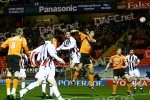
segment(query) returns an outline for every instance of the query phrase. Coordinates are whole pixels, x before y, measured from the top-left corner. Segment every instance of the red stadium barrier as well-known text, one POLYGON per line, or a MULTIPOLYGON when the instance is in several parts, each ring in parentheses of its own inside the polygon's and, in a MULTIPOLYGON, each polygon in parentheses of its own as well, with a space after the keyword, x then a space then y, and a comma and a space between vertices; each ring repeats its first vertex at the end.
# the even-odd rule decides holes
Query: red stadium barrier
MULTIPOLYGON (((150 80, 142 80, 142 85, 145 87, 149 87, 150 85, 150 80)), ((126 81, 124 80, 120 80, 117 85, 120 86, 126 86, 126 81)), ((113 84, 113 80, 107 80, 107 86, 112 86, 113 84)), ((138 83, 139 82, 135 81, 136 85, 138 85, 138 83)))

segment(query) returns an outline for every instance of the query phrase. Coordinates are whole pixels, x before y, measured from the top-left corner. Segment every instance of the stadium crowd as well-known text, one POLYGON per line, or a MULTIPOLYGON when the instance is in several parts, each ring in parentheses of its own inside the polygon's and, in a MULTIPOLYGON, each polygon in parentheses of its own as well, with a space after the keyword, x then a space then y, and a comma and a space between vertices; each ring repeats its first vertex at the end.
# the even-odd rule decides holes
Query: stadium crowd
MULTIPOLYGON (((127 22, 129 21, 120 22, 116 24, 116 22, 111 22, 111 24, 107 24, 105 23, 96 27, 93 20, 90 19, 88 22, 78 22, 79 24, 79 29, 77 29, 83 32, 84 32, 85 29, 94 30, 95 32, 95 37, 93 37, 97 40, 97 44, 93 44, 93 48, 92 55, 93 59, 96 59, 100 57, 103 52, 107 50, 110 47, 115 44, 116 41, 123 35, 124 35, 124 37, 121 41, 120 40, 118 45, 123 48, 123 54, 126 54, 130 47, 133 47, 137 49, 147 49, 148 45, 150 41, 149 37, 149 31, 144 31, 147 30, 149 27, 149 25, 142 24, 137 22, 138 21, 127 22)), ((24 31, 24 36, 27 40, 28 44, 30 50, 32 50, 38 46, 40 40, 38 40, 40 35, 40 32, 39 27, 43 25, 41 25, 37 24, 37 22, 33 22, 32 24, 29 20, 29 22, 27 22, 23 25, 20 23, 19 22, 15 23, 11 23, 11 21, 9 24, 3 23, 5 22, 0 23, 0 25, 1 39, 0 37, 1 42, 5 40, 7 39, 5 38, 11 37, 16 27, 23 27, 24 31), (3 35, 1 34, 7 32, 9 32, 4 36, 6 37, 1 36, 3 35)), ((58 41, 57 46, 59 46, 65 39, 63 29, 64 26, 62 26, 58 29, 54 29, 55 37, 58 41)), ((80 45, 79 35, 73 34, 74 38, 77 40, 77 44, 80 45)), ((6 55, 6 53, 2 53, 1 51, 0 55, 6 55)), ((48 25, 44 25, 45 26, 50 26, 48 25)), ((5 51, 4 51, 2 52, 7 52, 5 51)), ((68 57, 67 54, 66 57, 68 57)))

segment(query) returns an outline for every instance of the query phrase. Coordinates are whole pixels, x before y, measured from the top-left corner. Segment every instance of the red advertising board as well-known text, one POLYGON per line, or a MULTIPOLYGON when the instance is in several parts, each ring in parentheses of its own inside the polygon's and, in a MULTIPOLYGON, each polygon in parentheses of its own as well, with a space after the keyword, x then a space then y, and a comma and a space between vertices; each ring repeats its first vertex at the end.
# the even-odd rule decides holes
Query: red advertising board
POLYGON ((147 0, 143 1, 135 1, 127 2, 125 5, 125 9, 130 10, 143 9, 150 9, 150 1, 149 0, 145 1, 147 0))
MULTIPOLYGON (((149 87, 150 85, 150 80, 142 80, 142 85, 145 87, 149 87)), ((121 86, 126 86, 126 81, 125 80, 121 80, 117 82, 119 83, 116 85, 121 86)), ((107 85, 105 86, 112 86, 113 85, 113 81, 111 80, 107 80, 107 85)), ((136 85, 138 85, 138 83, 139 82, 135 81, 136 85)))

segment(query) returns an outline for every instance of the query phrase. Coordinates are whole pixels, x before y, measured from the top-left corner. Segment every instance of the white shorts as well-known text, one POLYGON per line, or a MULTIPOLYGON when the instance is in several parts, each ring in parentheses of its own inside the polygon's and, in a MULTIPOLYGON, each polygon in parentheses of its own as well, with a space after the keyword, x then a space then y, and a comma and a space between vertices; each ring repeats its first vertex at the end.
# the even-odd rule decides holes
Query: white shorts
POLYGON ((129 76, 132 77, 140 77, 140 73, 138 69, 133 69, 135 70, 129 70, 129 76))
POLYGON ((19 78, 25 77, 26 79, 26 76, 25 69, 21 68, 19 74, 19 78))
POLYGON ((80 61, 80 56, 81 56, 79 52, 75 53, 71 53, 70 55, 70 59, 69 57, 70 63, 74 62, 72 63, 79 63, 80 61))
POLYGON ((55 74, 55 68, 54 63, 51 62, 50 66, 45 66, 47 67, 43 66, 40 66, 39 71, 36 73, 35 78, 44 80, 48 78, 49 79, 54 78, 55 74))

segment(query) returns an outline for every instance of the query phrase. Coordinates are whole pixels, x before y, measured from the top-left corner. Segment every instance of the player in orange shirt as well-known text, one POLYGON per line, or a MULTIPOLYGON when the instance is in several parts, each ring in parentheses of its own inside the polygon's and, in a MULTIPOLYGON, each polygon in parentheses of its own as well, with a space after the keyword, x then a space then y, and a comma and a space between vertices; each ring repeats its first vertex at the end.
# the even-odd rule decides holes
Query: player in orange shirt
POLYGON ((79 74, 79 72, 83 65, 86 64, 88 66, 89 70, 89 78, 90 84, 89 88, 93 90, 94 90, 94 81, 93 83, 94 79, 94 70, 92 62, 90 59, 90 54, 92 49, 91 44, 92 43, 96 43, 96 40, 93 38, 95 33, 96 32, 92 31, 86 30, 86 34, 82 34, 84 33, 77 31, 79 30, 73 30, 70 32, 78 32, 80 36, 81 41, 82 41, 80 49, 81 56, 79 65, 78 65, 77 69, 74 74, 73 80, 72 81, 73 85, 74 85, 77 78, 79 74))
POLYGON ((117 54, 113 56, 111 56, 111 57, 108 64, 107 65, 105 69, 105 71, 106 73, 108 69, 111 64, 112 64, 113 68, 113 88, 112 95, 115 96, 116 95, 116 91, 118 79, 119 77, 127 80, 127 87, 128 87, 127 91, 128 95, 131 95, 131 88, 130 90, 131 86, 131 80, 125 69, 126 69, 126 68, 128 65, 126 58, 120 53, 122 53, 122 49, 121 48, 117 48, 117 53, 116 51, 117 54))
POLYGON ((20 68, 21 60, 21 52, 22 48, 24 49, 27 55, 30 55, 30 51, 28 49, 26 40, 23 36, 22 38, 23 33, 23 29, 21 28, 17 28, 16 31, 16 36, 9 38, 0 46, 1 49, 9 47, 8 48, 7 64, 8 69, 7 67, 7 71, 6 85, 7 91, 7 99, 11 99, 9 98, 13 97, 11 98, 16 99, 16 91, 18 84, 18 80, 20 68), (12 74, 14 76, 13 79, 13 86, 11 91, 10 87, 12 74))

